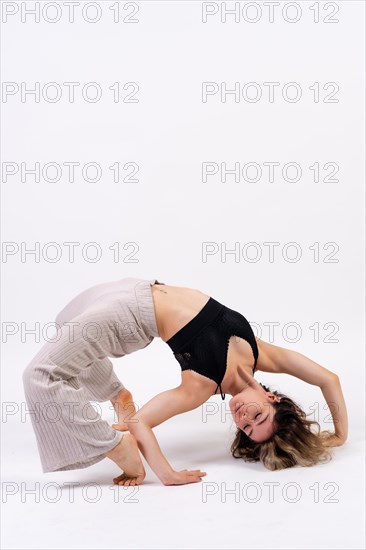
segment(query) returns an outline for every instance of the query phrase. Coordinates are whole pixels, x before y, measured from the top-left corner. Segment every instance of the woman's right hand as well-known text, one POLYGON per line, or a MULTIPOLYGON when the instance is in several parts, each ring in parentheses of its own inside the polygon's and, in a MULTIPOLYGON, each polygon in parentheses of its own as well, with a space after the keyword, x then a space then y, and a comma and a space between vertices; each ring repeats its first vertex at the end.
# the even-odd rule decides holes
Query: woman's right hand
POLYGON ((331 447, 340 446, 344 444, 347 438, 343 438, 334 433, 330 433, 326 435, 328 436, 324 436, 323 440, 323 444, 328 447, 331 447))
POLYGON ((199 470, 189 470, 185 469, 177 472, 175 471, 173 472, 168 480, 164 482, 164 485, 179 485, 193 483, 201 481, 203 476, 207 475, 206 472, 202 472, 199 470))

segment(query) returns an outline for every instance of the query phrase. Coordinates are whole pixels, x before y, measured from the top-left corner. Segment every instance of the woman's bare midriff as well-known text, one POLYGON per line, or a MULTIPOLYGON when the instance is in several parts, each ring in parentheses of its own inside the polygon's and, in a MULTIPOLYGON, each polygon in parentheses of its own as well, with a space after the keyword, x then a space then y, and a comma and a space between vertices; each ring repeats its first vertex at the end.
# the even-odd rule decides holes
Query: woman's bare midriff
POLYGON ((179 287, 163 284, 156 283, 151 286, 158 331, 161 339, 165 342, 173 336, 200 312, 211 297, 198 290, 184 287, 179 287))
MULTIPOLYGON (((151 286, 158 331, 161 338, 165 343, 199 313, 208 301, 210 296, 198 290, 190 288, 159 284, 156 283, 151 286)), ((249 377, 252 376, 253 354, 250 345, 247 341, 232 335, 230 338, 227 356, 227 362, 225 375, 221 385, 222 390, 226 393, 230 387, 229 381, 237 378, 237 366, 239 365, 247 372, 249 377)), ((204 376, 188 370, 183 373, 186 378, 193 377, 199 377, 204 379, 204 383, 212 385, 214 381, 206 379, 204 376)), ((260 347, 260 341, 257 337, 257 342, 259 350, 259 359, 257 363, 257 370, 267 370, 260 367, 261 352, 260 347)), ((216 388, 215 393, 219 393, 219 389, 216 388)))

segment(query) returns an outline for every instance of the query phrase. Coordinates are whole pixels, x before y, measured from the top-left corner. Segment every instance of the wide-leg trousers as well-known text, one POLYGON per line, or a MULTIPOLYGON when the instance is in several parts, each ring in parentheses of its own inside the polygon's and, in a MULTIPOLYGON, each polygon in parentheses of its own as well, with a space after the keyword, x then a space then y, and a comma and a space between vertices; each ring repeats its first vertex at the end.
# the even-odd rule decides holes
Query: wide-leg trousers
POLYGON ((23 372, 23 383, 26 400, 35 434, 43 472, 69 470, 88 467, 105 458, 105 454, 119 443, 124 434, 112 428, 97 412, 89 401, 104 402, 116 395, 124 386, 115 373, 109 357, 121 357, 148 346, 155 337, 159 336, 157 326, 151 287, 157 280, 131 277, 96 285, 85 290, 72 299, 56 317, 57 331, 53 338, 45 343, 23 372))

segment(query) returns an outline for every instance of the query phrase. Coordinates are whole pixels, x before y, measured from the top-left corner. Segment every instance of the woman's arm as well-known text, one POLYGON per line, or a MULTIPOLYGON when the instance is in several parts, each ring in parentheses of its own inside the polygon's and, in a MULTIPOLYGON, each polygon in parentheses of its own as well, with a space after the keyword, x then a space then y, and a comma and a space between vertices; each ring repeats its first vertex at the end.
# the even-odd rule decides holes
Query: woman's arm
POLYGON ((327 381, 321 388, 321 390, 331 412, 335 429, 335 436, 332 440, 334 445, 342 445, 347 440, 348 434, 348 419, 346 406, 339 377, 335 375, 327 381))
POLYGON ((201 392, 194 391, 194 386, 189 389, 181 384, 181 386, 162 392, 150 400, 138 411, 133 416, 124 420, 130 432, 136 439, 140 450, 151 468, 164 485, 187 483, 193 482, 201 480, 201 476, 206 474, 200 470, 177 472, 173 469, 165 457, 151 428, 156 426, 173 416, 193 409, 197 407, 207 400, 209 396, 205 397, 201 392))
POLYGON ((312 385, 318 386, 321 390, 331 412, 335 430, 335 436, 334 443, 343 444, 346 440, 348 436, 348 422, 347 411, 339 377, 333 372, 323 367, 302 354, 279 346, 274 346, 273 357, 277 373, 285 373, 296 377, 312 385))

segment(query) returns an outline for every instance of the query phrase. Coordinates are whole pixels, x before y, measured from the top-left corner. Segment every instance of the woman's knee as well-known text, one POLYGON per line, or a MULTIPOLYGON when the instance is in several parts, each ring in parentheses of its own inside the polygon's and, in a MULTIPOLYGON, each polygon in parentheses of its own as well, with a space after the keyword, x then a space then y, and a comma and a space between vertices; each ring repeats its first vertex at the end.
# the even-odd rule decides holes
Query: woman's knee
POLYGON ((29 388, 34 383, 35 379, 34 373, 34 369, 33 365, 28 365, 24 370, 22 374, 22 379, 24 388, 29 388))
POLYGON ((25 390, 30 390, 37 385, 39 386, 39 381, 42 376, 42 368, 36 364, 31 363, 23 370, 22 376, 23 386, 25 390))

